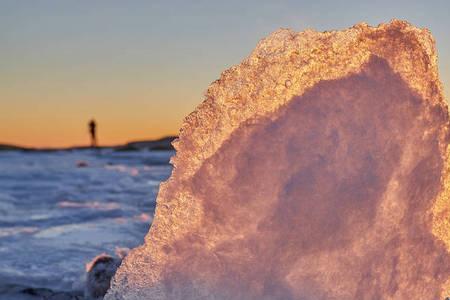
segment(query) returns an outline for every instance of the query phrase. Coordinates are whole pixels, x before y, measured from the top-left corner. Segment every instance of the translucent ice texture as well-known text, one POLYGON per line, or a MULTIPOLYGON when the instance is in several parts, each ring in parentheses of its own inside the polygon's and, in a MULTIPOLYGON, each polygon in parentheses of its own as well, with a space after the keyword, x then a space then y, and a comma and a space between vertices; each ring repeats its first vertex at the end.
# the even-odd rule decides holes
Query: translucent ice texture
POLYGON ((208 90, 206 100, 185 121, 178 142, 172 177, 160 188, 155 218, 144 245, 132 251, 120 268, 106 299, 439 299, 449 296, 450 263, 448 229, 449 194, 448 183, 449 116, 438 77, 433 39, 427 30, 420 30, 403 21, 393 21, 375 28, 360 24, 346 31, 321 33, 310 31, 298 33, 287 30, 278 31, 260 43, 254 52, 238 66, 226 71, 208 90))

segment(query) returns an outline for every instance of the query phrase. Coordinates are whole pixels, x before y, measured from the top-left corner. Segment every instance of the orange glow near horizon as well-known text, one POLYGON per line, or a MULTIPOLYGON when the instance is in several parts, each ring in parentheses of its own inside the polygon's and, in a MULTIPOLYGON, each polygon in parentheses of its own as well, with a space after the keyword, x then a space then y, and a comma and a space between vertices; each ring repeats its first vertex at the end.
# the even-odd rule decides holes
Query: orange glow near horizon
MULTIPOLYGON (((56 81, 50 89, 52 82, 43 79, 28 83, 26 89, 16 88, 2 89, 2 98, 11 100, 2 104, 3 115, 0 124, 0 143, 31 147, 69 147, 89 144, 88 122, 92 118, 96 119, 99 145, 115 145, 137 140, 153 139, 168 135, 176 135, 185 115, 192 111, 202 95, 181 98, 178 94, 179 90, 169 90, 166 86, 159 84, 157 88, 145 90, 142 86, 152 86, 151 82, 138 85, 127 82, 120 84, 109 81, 98 79, 90 85, 86 83, 83 88, 73 91, 67 88, 68 82, 56 81), (100 82, 104 84, 97 87, 93 86, 100 82), (105 84, 110 87, 104 89, 105 84)), ((191 90, 192 95, 201 94, 191 90)), ((79 85, 82 80, 77 80, 79 85)))
MULTIPOLYGON (((88 128, 88 122, 93 117, 97 122, 97 130, 99 145, 114 145, 121 144, 131 141, 153 139, 168 135, 177 135, 186 110, 191 108, 179 108, 175 110, 171 110, 165 107, 158 106, 156 102, 148 101, 130 100, 114 101, 114 97, 108 97, 109 101, 86 101, 82 102, 66 99, 63 104, 56 101, 43 101, 34 107, 25 107, 28 105, 18 105, 19 101, 10 103, 6 108, 0 124, 0 143, 31 147, 65 147, 85 145, 89 145, 90 139, 88 128)), ((30 103, 39 103, 39 101, 30 101, 30 103)))
MULTIPOLYGON (((0 140, 0 144, 14 145, 16 146, 40 148, 62 148, 76 146, 90 146, 90 137, 87 128, 87 121, 83 124, 79 124, 79 126, 72 126, 64 128, 50 128, 42 127, 37 130, 31 127, 27 128, 18 128, 16 131, 3 134, 4 140, 0 140)), ((125 128, 120 128, 117 124, 105 122, 106 123, 99 124, 97 133, 99 146, 108 146, 124 144, 132 141, 147 140, 151 140, 170 135, 178 135, 177 130, 169 131, 165 127, 159 131, 154 128, 147 130, 130 125, 125 128), (154 134, 148 134, 152 132, 153 130, 154 134)))
POLYGON ((51 59, 39 66, 35 66, 26 71, 11 67, 18 77, 11 76, 11 70, 0 70, 0 98, 3 115, 0 124, 0 143, 31 147, 65 147, 89 145, 88 121, 93 118, 97 121, 98 145, 115 145, 138 140, 154 139, 169 135, 177 135, 183 119, 202 99, 202 91, 209 83, 210 74, 193 78, 179 69, 167 66, 165 72, 155 72, 155 66, 143 66, 139 69, 129 70, 130 68, 119 66, 114 63, 92 66, 86 65, 70 72, 71 62, 64 62, 56 66, 51 59), (181 82, 171 87, 171 74, 177 74, 177 79, 181 82), (42 74, 36 71, 42 69, 42 74))

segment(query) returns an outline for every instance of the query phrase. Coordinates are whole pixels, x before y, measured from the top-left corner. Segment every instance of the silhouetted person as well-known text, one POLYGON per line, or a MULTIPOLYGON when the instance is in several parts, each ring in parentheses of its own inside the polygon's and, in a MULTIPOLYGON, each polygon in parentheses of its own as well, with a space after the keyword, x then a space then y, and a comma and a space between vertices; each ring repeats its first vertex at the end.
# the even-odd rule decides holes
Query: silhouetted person
POLYGON ((96 130, 96 122, 93 118, 89 123, 89 130, 91 137, 91 147, 97 147, 96 130))

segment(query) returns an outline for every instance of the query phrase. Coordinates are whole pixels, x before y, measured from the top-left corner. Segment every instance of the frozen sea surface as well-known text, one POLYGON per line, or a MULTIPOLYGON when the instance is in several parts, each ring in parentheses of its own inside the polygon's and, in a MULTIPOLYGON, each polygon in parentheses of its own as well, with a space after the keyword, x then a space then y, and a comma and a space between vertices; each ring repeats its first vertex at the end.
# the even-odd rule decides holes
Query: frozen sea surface
POLYGON ((116 247, 135 247, 142 243, 151 223, 154 209, 156 196, 160 182, 167 179, 171 171, 168 161, 174 153, 170 151, 138 152, 116 152, 105 150, 99 152, 92 150, 79 150, 77 151, 45 152, 0 152, 0 293, 15 286, 50 289, 54 291, 71 291, 82 290, 86 263, 102 252, 113 254, 116 247))

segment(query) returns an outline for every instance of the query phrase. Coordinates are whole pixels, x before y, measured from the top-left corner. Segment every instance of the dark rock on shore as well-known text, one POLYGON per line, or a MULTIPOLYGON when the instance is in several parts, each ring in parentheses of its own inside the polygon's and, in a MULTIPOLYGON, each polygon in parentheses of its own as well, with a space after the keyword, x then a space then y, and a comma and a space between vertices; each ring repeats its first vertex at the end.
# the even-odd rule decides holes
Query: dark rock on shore
MULTIPOLYGON (((174 136, 168 136, 156 140, 152 140, 136 141, 127 143, 123 145, 106 146, 94 147, 99 150, 104 149, 111 149, 117 151, 140 151, 144 150, 155 151, 161 150, 162 151, 175 150, 171 143, 178 137, 174 136)), ((0 144, 0 151, 14 151, 37 152, 45 152, 62 151, 85 150, 89 150, 93 148, 89 146, 78 146, 59 148, 39 148, 25 147, 14 145, 4 144, 0 144)))
POLYGON ((131 142, 123 146, 116 147, 115 150, 120 151, 129 151, 152 150, 174 150, 172 143, 176 138, 175 136, 168 136, 170 137, 165 137, 157 140, 149 141, 141 141, 131 142))

